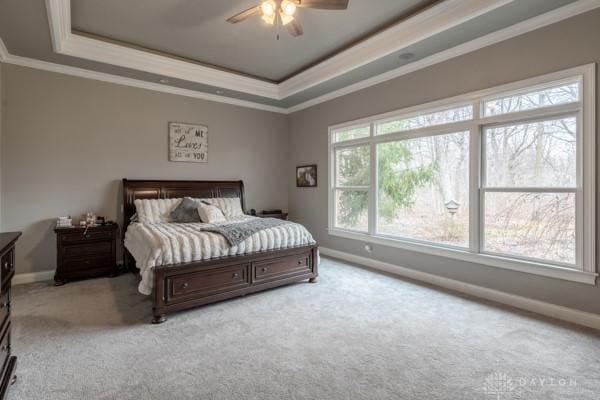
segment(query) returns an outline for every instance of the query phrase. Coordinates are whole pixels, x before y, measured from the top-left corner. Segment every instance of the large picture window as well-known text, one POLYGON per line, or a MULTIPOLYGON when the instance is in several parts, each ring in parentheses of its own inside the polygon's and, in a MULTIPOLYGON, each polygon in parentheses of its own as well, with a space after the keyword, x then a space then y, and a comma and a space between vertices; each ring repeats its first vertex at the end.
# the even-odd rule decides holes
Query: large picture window
POLYGON ((332 234, 377 243, 583 282, 592 282, 595 278, 595 208, 594 65, 573 69, 450 99, 336 126, 330 128, 330 162, 329 229, 332 234))
POLYGON ((459 132, 383 143, 377 145, 378 206, 377 233, 408 239, 427 241, 468 248, 469 184, 469 132, 459 132))

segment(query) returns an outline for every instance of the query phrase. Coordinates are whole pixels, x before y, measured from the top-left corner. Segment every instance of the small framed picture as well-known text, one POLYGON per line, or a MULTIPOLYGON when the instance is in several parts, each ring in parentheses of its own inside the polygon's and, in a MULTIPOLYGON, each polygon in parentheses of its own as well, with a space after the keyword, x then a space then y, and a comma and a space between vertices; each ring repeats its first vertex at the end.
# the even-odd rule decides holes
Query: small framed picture
POLYGON ((297 187, 317 187, 317 164, 311 165, 304 165, 296 167, 296 171, 297 187))

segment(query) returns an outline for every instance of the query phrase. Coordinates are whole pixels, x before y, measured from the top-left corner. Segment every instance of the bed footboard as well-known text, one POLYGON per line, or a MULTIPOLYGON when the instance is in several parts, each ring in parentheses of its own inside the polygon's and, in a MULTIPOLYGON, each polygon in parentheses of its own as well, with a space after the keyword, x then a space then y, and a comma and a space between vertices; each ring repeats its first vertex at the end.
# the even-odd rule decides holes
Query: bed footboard
POLYGON ((156 267, 154 275, 154 290, 153 323, 161 323, 166 321, 166 315, 175 312, 288 284, 304 280, 315 283, 318 275, 318 245, 313 245, 276 250, 231 257, 227 257, 196 262, 156 267))

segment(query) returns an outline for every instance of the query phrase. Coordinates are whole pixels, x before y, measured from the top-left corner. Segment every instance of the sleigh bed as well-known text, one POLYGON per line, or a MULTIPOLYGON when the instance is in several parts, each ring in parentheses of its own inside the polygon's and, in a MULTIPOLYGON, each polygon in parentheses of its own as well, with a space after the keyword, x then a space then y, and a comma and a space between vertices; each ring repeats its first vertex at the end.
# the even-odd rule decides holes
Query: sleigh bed
MULTIPOLYGON (((136 213, 135 200, 162 199, 180 199, 186 197, 198 199, 223 199, 241 202, 241 210, 245 210, 244 186, 242 181, 198 181, 134 180, 123 179, 123 217, 124 261, 126 269, 138 267, 142 274, 142 283, 153 299, 153 323, 165 323, 167 314, 304 280, 315 283, 318 275, 318 246, 309 234, 302 240, 298 240, 296 232, 306 229, 298 224, 284 224, 279 229, 285 237, 288 230, 293 240, 283 240, 272 233, 254 236, 244 245, 224 250, 214 251, 209 254, 198 243, 198 237, 188 238, 180 231, 193 230, 194 225, 182 224, 142 224, 131 220, 136 213), (135 248, 131 243, 135 229, 152 232, 157 231, 157 236, 170 243, 176 241, 169 232, 173 231, 187 245, 186 257, 168 257, 163 254, 157 258, 160 262, 151 263, 144 261, 144 265, 136 265, 136 260, 129 249, 135 248), (269 236, 269 245, 261 244, 259 236, 269 236), (198 259, 191 260, 188 253, 194 253, 198 259)), ((138 238, 142 245, 151 250, 157 245, 153 241, 138 238)), ((210 242, 216 242, 219 234, 213 233, 210 242)), ((202 230, 201 224, 194 232, 202 230)), ((252 218, 243 215, 242 220, 252 218)), ((142 259, 137 251, 138 262, 142 259)))

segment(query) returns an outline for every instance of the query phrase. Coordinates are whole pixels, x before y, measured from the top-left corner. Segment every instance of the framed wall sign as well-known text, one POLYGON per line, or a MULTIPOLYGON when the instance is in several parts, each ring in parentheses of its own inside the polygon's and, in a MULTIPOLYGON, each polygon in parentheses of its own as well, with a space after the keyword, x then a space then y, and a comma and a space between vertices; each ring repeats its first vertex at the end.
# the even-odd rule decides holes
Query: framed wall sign
POLYGON ((192 124, 173 122, 169 122, 169 161, 180 162, 207 162, 208 142, 208 127, 203 125, 192 124))

